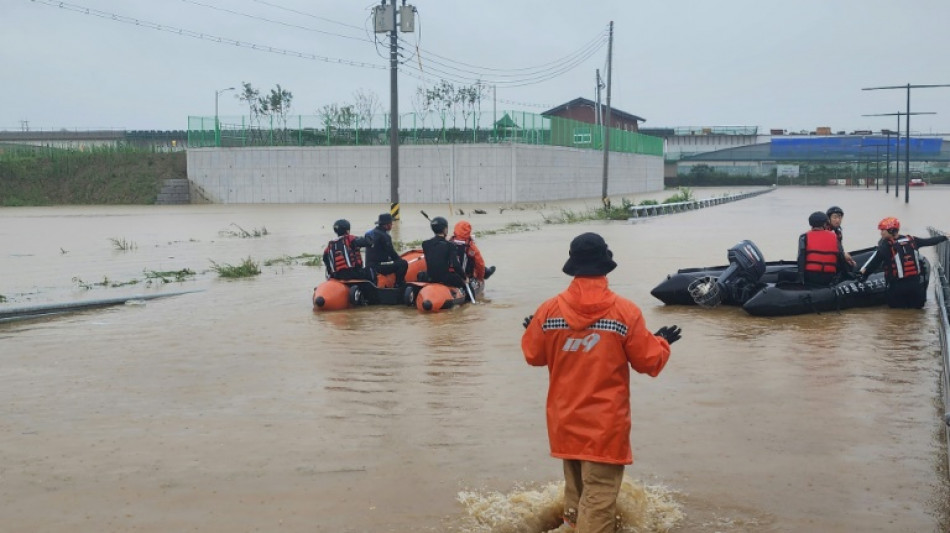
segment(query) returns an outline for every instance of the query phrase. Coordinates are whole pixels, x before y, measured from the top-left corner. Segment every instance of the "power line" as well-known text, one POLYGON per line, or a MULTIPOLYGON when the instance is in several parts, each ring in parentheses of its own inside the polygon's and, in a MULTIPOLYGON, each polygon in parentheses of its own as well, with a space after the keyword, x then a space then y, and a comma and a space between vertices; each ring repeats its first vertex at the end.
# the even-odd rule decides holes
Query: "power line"
POLYGON ((498 83, 517 82, 542 78, 552 73, 563 73, 565 69, 569 70, 593 56, 602 48, 607 39, 589 45, 586 49, 580 50, 573 56, 543 69, 535 70, 528 70, 522 69, 522 72, 497 72, 501 70, 496 68, 496 72, 472 70, 465 68, 456 67, 452 63, 433 59, 425 52, 419 53, 420 59, 431 65, 442 67, 441 72, 445 72, 457 77, 466 78, 498 80, 498 83))
MULTIPOLYGON (((606 42, 606 35, 603 31, 575 51, 559 59, 534 66, 509 69, 479 66, 451 59, 438 54, 420 49, 418 43, 414 44, 400 38, 402 43, 413 47, 415 51, 410 58, 404 58, 404 62, 415 72, 402 71, 411 77, 430 83, 435 81, 428 73, 433 73, 450 82, 462 84, 476 83, 511 88, 540 84, 558 77, 576 68, 603 48, 606 42), (418 63, 410 63, 411 59, 418 59, 418 63)), ((337 58, 255 43, 167 25, 56 0, 32 0, 33 2, 117 22, 165 32, 170 34, 269 53, 328 63, 369 69, 384 70, 387 66, 346 59, 337 58)), ((374 43, 378 47, 378 39, 367 39, 324 31, 206 4, 198 0, 181 0, 186 3, 270 23, 336 37, 374 43)), ((253 0, 261 4, 356 29, 361 28, 287 8, 262 0, 253 0)))
POLYGON ((497 79, 479 76, 467 76, 429 64, 425 69, 410 63, 412 69, 418 71, 419 75, 414 77, 422 76, 426 77, 428 72, 438 74, 448 81, 461 84, 480 83, 487 85, 494 85, 509 88, 520 87, 539 84, 558 77, 576 68, 592 56, 599 49, 592 49, 584 55, 576 58, 570 62, 561 65, 557 68, 516 79, 497 79))
POLYGON ((337 58, 333 58, 316 54, 297 51, 228 38, 143 20, 98 10, 64 2, 51 0, 32 0, 33 2, 42 4, 118 22, 152 29, 182 36, 264 52, 310 60, 356 67, 383 70, 388 67, 363 62, 337 58))
POLYGON ((267 6, 316 19, 363 31, 365 30, 365 28, 341 22, 293 9, 285 7, 269 2, 262 0, 253 0, 256 2, 267 6))
POLYGON ((181 0, 182 2, 213 10, 224 12, 234 15, 240 16, 278 25, 326 35, 330 36, 356 40, 364 42, 371 42, 369 39, 339 34, 303 26, 270 19, 263 17, 203 3, 196 0, 181 0))
MULTIPOLYGON (((584 54, 592 49, 595 51, 601 49, 607 41, 607 35, 605 31, 601 31, 598 35, 580 48, 564 57, 536 66, 509 69, 479 66, 457 61, 421 48, 420 54, 425 57, 434 57, 448 62, 449 63, 442 62, 439 64, 448 65, 452 63, 466 67, 466 69, 457 69, 466 72, 474 72, 467 69, 476 69, 487 73, 494 72, 510 72, 516 75, 529 71, 545 71, 558 66, 566 62, 571 61, 578 55, 584 54)), ((430 58, 432 62, 438 62, 430 58)), ((401 41, 405 42, 402 38, 401 41)))

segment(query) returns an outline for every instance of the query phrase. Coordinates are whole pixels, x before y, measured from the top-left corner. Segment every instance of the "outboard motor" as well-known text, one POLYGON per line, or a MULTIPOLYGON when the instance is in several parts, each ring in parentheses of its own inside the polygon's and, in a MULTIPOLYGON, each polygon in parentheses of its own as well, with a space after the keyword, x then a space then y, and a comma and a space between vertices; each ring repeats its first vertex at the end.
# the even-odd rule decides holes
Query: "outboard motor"
POLYGON ((715 307, 724 301, 740 305, 749 299, 761 288, 759 281, 766 271, 766 263, 761 252, 753 242, 744 239, 726 252, 729 263, 729 267, 716 278, 709 276, 696 279, 689 286, 690 295, 697 304, 706 307, 715 307))

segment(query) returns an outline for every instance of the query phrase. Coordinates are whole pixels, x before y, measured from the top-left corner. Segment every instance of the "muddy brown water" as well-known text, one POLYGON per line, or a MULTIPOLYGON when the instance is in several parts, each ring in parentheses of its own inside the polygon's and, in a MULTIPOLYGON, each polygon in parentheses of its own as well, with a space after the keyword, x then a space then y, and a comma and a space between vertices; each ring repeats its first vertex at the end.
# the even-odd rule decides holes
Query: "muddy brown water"
MULTIPOLYGON (((565 209, 580 211, 596 202, 535 205, 501 211, 498 206, 459 206, 478 231, 508 229, 477 240, 489 263, 499 266, 481 303, 434 315, 396 306, 314 314, 310 294, 324 271, 289 261, 268 266, 254 279, 224 280, 209 271, 212 262, 235 265, 248 257, 259 261, 322 251, 335 218, 347 217, 358 231, 370 228, 380 206, 223 206, 0 208, 0 292, 11 306, 187 290, 201 292, 60 316, 0 324, 0 529, 9 532, 142 531, 292 531, 296 532, 539 531, 556 527, 560 462, 549 457, 544 422, 546 371, 526 366, 520 351, 521 320, 570 281, 561 271, 571 237, 588 230, 602 233, 620 265, 609 277, 613 289, 640 304, 650 329, 676 323, 685 331, 660 377, 634 376, 632 393, 634 462, 621 504, 628 523, 648 524, 642 530, 689 532, 904 532, 946 531, 950 523, 937 324, 933 295, 923 311, 867 309, 779 318, 755 318, 733 308, 665 307, 649 295, 650 289, 676 268, 723 264, 727 249, 743 238, 756 242, 768 259, 792 259, 809 213, 835 204, 843 206, 846 249, 873 246, 880 217, 898 216, 909 233, 925 236, 927 225, 950 230, 950 187, 913 190, 910 204, 874 189, 785 188, 751 199, 692 212, 627 222, 543 223, 565 209), (187 269, 198 274, 183 283, 102 287, 140 279, 148 272, 187 269), (238 226, 268 235, 244 239, 226 234, 238 226), (133 244, 128 251, 115 250, 110 238, 133 244)), ((447 206, 405 206, 394 237, 406 242, 429 237, 420 209, 458 221, 447 206)), ((698 198, 739 190, 696 189, 698 198)))

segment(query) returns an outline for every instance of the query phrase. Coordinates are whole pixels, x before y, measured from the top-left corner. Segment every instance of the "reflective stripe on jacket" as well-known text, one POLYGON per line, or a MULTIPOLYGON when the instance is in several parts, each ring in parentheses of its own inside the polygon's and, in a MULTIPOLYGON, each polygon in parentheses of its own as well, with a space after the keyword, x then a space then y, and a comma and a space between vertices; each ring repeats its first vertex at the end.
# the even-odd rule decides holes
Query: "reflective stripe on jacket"
POLYGON ((920 275, 919 253, 917 249, 915 240, 908 236, 900 236, 890 243, 891 256, 892 260, 885 262, 885 276, 892 279, 898 279, 907 278, 920 275))
POLYGON ((631 428, 630 409, 630 369, 656 377, 663 368, 670 355, 669 343, 646 329, 641 311, 634 303, 613 293, 608 287, 607 277, 576 277, 565 292, 544 302, 536 311, 522 338, 522 349, 528 365, 548 367, 549 375, 546 415, 551 455, 558 458, 585 460, 611 464, 630 464, 633 460, 629 437, 631 428))
POLYGON ((326 252, 328 252, 330 261, 325 265, 329 271, 334 273, 353 268, 361 268, 363 264, 362 257, 358 247, 354 246, 355 236, 347 234, 340 237, 329 242, 326 252))

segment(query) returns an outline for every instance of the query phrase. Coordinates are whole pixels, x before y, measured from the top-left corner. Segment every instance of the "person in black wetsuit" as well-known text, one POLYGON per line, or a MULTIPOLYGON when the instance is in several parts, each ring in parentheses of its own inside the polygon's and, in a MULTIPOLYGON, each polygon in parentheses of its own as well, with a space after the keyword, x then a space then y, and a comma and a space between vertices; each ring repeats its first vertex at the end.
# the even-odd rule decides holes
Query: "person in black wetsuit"
POLYGON ((446 238, 448 223, 444 217, 434 217, 429 224, 435 235, 430 239, 423 242, 422 247, 426 262, 428 281, 456 287, 464 287, 466 282, 460 273, 464 273, 458 254, 458 250, 456 246, 449 242, 446 238))
POLYGON ((893 308, 922 308, 926 302, 926 289, 922 275, 930 275, 923 271, 918 249, 922 247, 932 246, 949 240, 946 234, 928 238, 920 238, 908 235, 899 235, 900 223, 896 217, 886 217, 878 225, 882 237, 875 252, 859 270, 859 280, 864 280, 868 274, 873 272, 883 264, 887 286, 887 295, 888 305, 893 308))
POLYGON ((394 248, 389 233, 393 224, 393 216, 387 212, 379 215, 376 225, 373 229, 366 233, 366 237, 372 242, 372 246, 367 249, 366 258, 367 266, 375 272, 382 274, 396 274, 395 286, 399 288, 405 286, 405 278, 408 267, 408 262, 400 257, 394 248))

